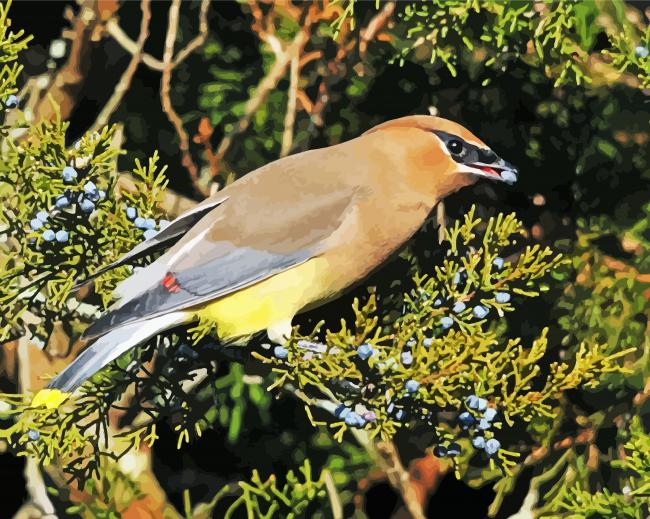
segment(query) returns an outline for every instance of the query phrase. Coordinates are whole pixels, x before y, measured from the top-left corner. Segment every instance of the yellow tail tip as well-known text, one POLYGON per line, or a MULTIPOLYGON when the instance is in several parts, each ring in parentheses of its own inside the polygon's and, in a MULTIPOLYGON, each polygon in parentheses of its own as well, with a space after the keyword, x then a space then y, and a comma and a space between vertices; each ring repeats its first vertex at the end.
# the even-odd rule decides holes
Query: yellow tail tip
POLYGON ((66 393, 56 389, 43 389, 34 395, 31 403, 31 407, 37 407, 44 406, 49 409, 54 409, 58 407, 70 397, 70 393, 66 393))

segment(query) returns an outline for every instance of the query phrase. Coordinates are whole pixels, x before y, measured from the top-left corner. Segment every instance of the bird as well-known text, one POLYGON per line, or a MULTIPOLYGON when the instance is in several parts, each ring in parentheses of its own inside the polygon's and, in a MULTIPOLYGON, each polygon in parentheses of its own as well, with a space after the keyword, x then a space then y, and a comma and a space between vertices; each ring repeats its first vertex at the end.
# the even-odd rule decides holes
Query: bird
POLYGON ((92 342, 34 398, 34 405, 56 406, 95 373, 133 347, 170 328, 202 320, 214 323, 221 344, 243 345, 252 336, 265 331, 272 343, 285 344, 292 331, 292 319, 298 314, 335 299, 368 276, 399 251, 426 221, 436 205, 450 194, 483 178, 513 184, 518 178, 518 169, 498 156, 489 146, 460 124, 443 118, 425 115, 413 115, 387 121, 346 142, 284 157, 248 173, 176 218, 165 229, 135 247, 116 262, 96 272, 83 283, 108 270, 161 249, 165 251, 149 265, 138 270, 116 287, 114 304, 85 330, 81 339, 92 342))

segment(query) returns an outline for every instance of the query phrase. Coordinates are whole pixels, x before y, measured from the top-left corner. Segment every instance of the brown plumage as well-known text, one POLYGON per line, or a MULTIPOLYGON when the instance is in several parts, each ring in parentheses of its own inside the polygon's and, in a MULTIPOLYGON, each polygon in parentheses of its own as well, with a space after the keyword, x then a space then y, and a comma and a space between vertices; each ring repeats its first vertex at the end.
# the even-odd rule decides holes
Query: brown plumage
POLYGON ((234 342, 265 329, 273 341, 281 342, 290 331, 291 319, 300 312, 328 301, 365 277, 399 249, 417 231, 437 203, 451 193, 474 182, 481 176, 513 182, 517 172, 468 130, 453 122, 431 116, 411 116, 381 124, 355 139, 331 147, 309 151, 275 161, 239 179, 203 203, 189 215, 182 215, 158 236, 138 246, 129 257, 145 254, 157 247, 173 245, 159 259, 124 282, 116 291, 121 299, 86 331, 89 338, 100 337, 49 386, 69 391, 122 352, 166 328, 201 317, 215 321, 221 340, 234 342))

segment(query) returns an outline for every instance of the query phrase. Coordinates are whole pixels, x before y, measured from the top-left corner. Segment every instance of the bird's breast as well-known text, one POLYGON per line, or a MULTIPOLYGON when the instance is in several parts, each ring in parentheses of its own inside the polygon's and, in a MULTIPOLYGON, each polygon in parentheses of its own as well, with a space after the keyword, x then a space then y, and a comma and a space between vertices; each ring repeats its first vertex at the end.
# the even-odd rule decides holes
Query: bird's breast
POLYGON ((308 306, 315 306, 332 298, 347 282, 330 265, 326 258, 316 257, 290 269, 212 302, 195 312, 196 317, 216 323, 220 339, 225 340, 247 336, 266 329, 275 323, 285 320, 290 320, 308 306))

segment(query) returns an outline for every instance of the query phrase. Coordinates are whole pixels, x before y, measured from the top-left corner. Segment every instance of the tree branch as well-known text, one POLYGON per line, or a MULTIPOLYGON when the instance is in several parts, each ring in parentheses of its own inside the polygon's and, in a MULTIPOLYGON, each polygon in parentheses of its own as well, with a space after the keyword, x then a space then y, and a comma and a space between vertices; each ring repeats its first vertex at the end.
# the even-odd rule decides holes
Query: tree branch
MULTIPOLYGON (((138 44, 128 36, 119 25, 118 21, 114 18, 112 18, 105 24, 105 30, 117 43, 121 45, 123 49, 133 55, 135 55, 138 51, 138 44)), ((151 55, 145 52, 141 52, 141 61, 150 68, 161 72, 164 70, 164 66, 163 62, 151 55)))
POLYGON ((300 72, 300 57, 295 47, 295 54, 291 57, 290 76, 290 82, 288 96, 287 108, 284 120, 284 128, 281 148, 280 157, 284 157, 290 153, 293 141, 294 129, 296 117, 297 95, 300 72))
POLYGON ((219 162, 221 162, 233 141, 235 137, 247 129, 253 116, 262 105, 268 95, 277 85, 280 80, 285 74, 289 65, 292 56, 299 53, 307 41, 307 36, 304 31, 300 31, 286 49, 280 54, 269 72, 262 80, 259 84, 254 94, 247 102, 244 109, 244 113, 232 131, 224 137, 217 148, 216 157, 219 162))
POLYGON ((208 35, 208 26, 207 15, 210 3, 210 0, 202 0, 201 2, 199 16, 199 32, 184 48, 179 51, 173 60, 172 69, 179 65, 181 63, 193 52, 204 44, 208 35))
POLYGON ((173 0, 170 7, 168 17, 168 26, 165 41, 163 60, 164 68, 162 73, 160 95, 163 110, 174 127, 179 139, 179 146, 182 156, 182 163, 188 172, 194 188, 200 194, 204 196, 208 194, 206 190, 201 187, 198 168, 192 158, 189 148, 189 136, 178 113, 174 110, 170 97, 174 47, 177 34, 179 20, 180 0, 173 0))
POLYGON ((139 36, 136 44, 136 48, 128 65, 121 77, 112 95, 88 131, 97 131, 108 123, 110 117, 122 100, 131 85, 132 79, 142 59, 142 52, 146 41, 149 35, 149 25, 151 17, 150 4, 150 0, 142 0, 141 5, 142 17, 139 36))

